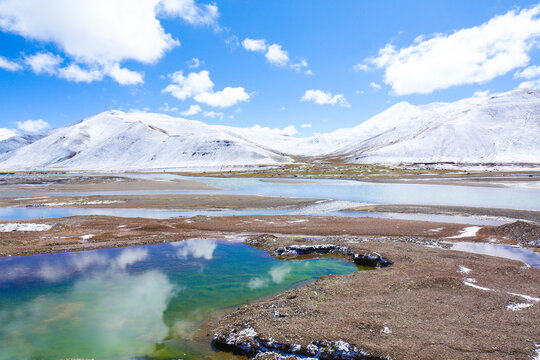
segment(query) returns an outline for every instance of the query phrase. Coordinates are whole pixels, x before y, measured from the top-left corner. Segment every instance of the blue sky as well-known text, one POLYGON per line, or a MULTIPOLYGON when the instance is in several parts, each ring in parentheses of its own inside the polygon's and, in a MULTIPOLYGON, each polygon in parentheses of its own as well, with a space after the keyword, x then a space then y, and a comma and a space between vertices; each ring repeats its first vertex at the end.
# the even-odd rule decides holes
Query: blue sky
POLYGON ((421 104, 437 101, 448 101, 512 90, 521 87, 540 87, 540 5, 533 1, 344 1, 286 0, 260 1, 230 0, 224 1, 160 0, 0 0, 0 129, 20 133, 64 126, 100 112, 112 109, 160 112, 210 123, 246 127, 257 125, 281 129, 304 136, 355 126, 399 101, 421 104))

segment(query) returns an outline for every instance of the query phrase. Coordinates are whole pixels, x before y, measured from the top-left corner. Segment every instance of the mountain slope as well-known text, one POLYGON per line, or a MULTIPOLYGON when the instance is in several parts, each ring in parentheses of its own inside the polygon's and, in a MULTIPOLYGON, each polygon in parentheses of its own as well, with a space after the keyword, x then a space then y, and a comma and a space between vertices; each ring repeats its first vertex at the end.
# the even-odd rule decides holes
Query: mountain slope
POLYGON ((196 121, 174 118, 162 114, 132 113, 128 114, 117 111, 110 111, 92 117, 71 126, 55 130, 41 139, 4 155, 4 161, 0 162, 0 169, 73 169, 96 170, 172 168, 204 166, 272 164, 291 160, 288 157, 227 134, 216 127, 196 121))
POLYGON ((111 111, 99 114, 67 127, 29 136, 19 136, 0 142, 0 170, 52 169, 79 170, 116 170, 215 167, 241 165, 269 165, 293 162, 292 156, 297 155, 333 161, 388 164, 407 163, 434 163, 449 162, 469 164, 488 163, 525 164, 540 164, 540 90, 518 90, 488 97, 466 99, 452 103, 434 103, 418 107, 402 101, 358 126, 308 138, 297 138, 261 128, 239 128, 215 125, 158 114, 111 111))
POLYGON ((355 128, 344 129, 325 135, 329 141, 334 141, 335 147, 328 156, 355 163, 381 163, 385 164, 406 163, 429 163, 446 162, 469 163, 540 163, 540 91, 528 90, 519 90, 489 97, 465 99, 454 103, 440 103, 423 106, 416 106, 401 102, 355 128))

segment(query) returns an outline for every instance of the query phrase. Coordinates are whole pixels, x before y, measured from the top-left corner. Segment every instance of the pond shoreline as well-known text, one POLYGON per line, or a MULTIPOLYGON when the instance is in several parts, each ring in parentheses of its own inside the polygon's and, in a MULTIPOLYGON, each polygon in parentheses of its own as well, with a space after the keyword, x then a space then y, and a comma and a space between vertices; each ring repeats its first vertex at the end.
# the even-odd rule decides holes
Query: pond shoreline
POLYGON ((394 264, 374 271, 336 276, 332 275, 321 277, 313 283, 238 308, 209 322, 204 329, 206 338, 212 339, 216 348, 261 359, 280 359, 282 355, 294 360, 314 355, 321 359, 385 359, 389 358, 410 359, 426 358, 479 359, 531 359, 536 349, 533 339, 540 338, 540 293, 537 285, 540 281, 540 269, 525 266, 522 262, 444 249, 437 246, 437 242, 423 244, 394 239, 370 239, 356 240, 349 237, 317 238, 289 238, 285 236, 262 235, 249 239, 247 243, 276 255, 275 249, 300 245, 304 247, 334 244, 360 253, 377 252, 388 258, 394 264))

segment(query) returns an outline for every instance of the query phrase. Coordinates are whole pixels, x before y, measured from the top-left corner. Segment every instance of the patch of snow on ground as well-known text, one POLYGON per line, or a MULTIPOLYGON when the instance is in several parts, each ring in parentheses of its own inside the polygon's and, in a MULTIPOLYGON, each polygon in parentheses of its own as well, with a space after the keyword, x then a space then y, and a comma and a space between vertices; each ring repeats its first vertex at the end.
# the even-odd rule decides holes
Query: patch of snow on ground
POLYGON ((460 265, 459 268, 458 272, 465 274, 467 274, 472 270, 470 269, 460 265))
POLYGON ((479 286, 469 282, 465 281, 462 283, 464 284, 471 287, 481 290, 486 291, 492 291, 492 289, 487 288, 479 286))
POLYGON ((297 220, 286 221, 289 223, 300 223, 307 222, 310 220, 304 219, 295 219, 297 220))
POLYGON ((297 210, 291 213, 291 215, 302 215, 319 214, 338 211, 345 209, 350 208, 367 205, 368 204, 348 201, 344 201, 334 200, 332 201, 326 201, 323 203, 311 205, 297 210))
POLYGON ((532 360, 540 360, 540 344, 535 344, 535 346, 537 349, 535 350, 535 354, 532 358, 532 360))
POLYGON ((514 303, 512 304, 508 304, 506 308, 511 311, 518 311, 529 307, 535 304, 531 303, 514 303))
POLYGON ((83 235, 79 237, 83 240, 88 240, 92 238, 93 236, 94 238, 94 234, 86 234, 88 235, 83 235))
POLYGON ((472 283, 476 283, 478 281, 474 278, 466 278, 465 281, 472 283))
POLYGON ((51 229, 52 225, 47 224, 25 223, 7 223, 5 224, 0 224, 0 232, 26 231, 46 231, 51 229))
POLYGON ((531 297, 531 296, 520 294, 508 292, 508 294, 515 296, 517 296, 525 299, 529 301, 535 302, 539 302, 540 300, 540 298, 531 297))
POLYGON ((439 232, 445 228, 441 227, 438 227, 440 228, 436 228, 428 230, 428 232, 439 232))
POLYGON ((463 238, 468 237, 472 237, 476 236, 476 233, 483 227, 477 226, 470 226, 472 227, 467 227, 461 230, 459 234, 454 236, 448 237, 446 238, 448 239, 463 238))
POLYGON ((381 333, 388 334, 390 334, 392 332, 391 329, 386 326, 381 330, 381 333))

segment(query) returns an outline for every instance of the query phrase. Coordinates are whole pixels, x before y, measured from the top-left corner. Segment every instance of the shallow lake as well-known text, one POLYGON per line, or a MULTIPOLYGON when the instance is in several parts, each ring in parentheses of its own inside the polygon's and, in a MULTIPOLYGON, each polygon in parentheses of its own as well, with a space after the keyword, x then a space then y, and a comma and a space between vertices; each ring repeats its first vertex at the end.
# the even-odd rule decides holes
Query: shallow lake
POLYGON ((199 340, 193 335, 204 321, 219 311, 311 281, 325 274, 349 274, 359 270, 367 270, 339 258, 328 258, 286 261, 274 259, 266 253, 241 243, 214 239, 196 239, 176 243, 90 251, 0 258, 0 359, 48 359, 73 358, 124 359, 141 358, 224 359, 236 358, 230 354, 216 353, 210 348, 210 339, 199 340))

